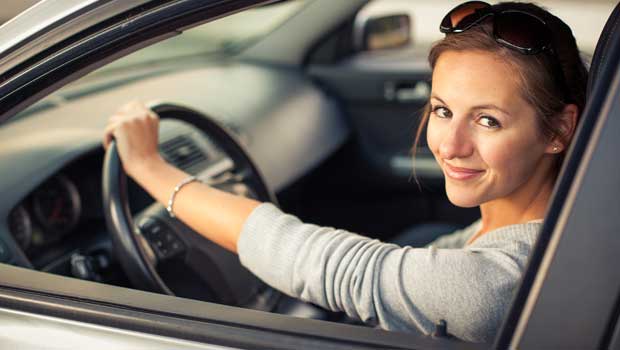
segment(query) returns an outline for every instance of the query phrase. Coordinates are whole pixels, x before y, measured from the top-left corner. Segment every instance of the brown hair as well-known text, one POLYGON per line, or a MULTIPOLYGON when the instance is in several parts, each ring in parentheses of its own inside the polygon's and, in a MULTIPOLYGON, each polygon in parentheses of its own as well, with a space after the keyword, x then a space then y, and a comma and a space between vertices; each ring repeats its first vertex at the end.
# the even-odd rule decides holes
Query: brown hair
MULTIPOLYGON (((509 65, 516 72, 520 85, 520 94, 536 111, 539 116, 541 135, 549 139, 559 137, 565 142, 569 141, 557 127, 557 120, 566 104, 572 103, 577 105, 579 113, 584 110, 587 79, 587 71, 580 57, 575 40, 569 27, 562 21, 545 10, 535 5, 526 3, 502 3, 494 6, 496 9, 506 8, 523 10, 532 13, 545 20, 552 33, 553 49, 557 59, 552 58, 550 54, 546 52, 535 55, 526 55, 502 45, 495 40, 491 21, 487 21, 459 34, 452 34, 437 42, 432 46, 428 58, 431 68, 433 70, 440 55, 447 51, 459 51, 480 50, 496 55, 509 65)), ((414 160, 419 140, 430 115, 430 105, 428 102, 423 110, 419 126, 416 133, 413 149, 414 160)))

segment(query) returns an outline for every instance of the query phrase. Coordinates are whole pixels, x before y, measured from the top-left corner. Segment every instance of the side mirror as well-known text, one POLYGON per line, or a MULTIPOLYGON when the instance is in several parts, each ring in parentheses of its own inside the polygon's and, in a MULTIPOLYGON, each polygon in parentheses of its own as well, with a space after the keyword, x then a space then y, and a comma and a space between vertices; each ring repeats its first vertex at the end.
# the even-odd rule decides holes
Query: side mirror
POLYGON ((411 20, 409 14, 393 14, 387 15, 368 17, 357 17, 354 28, 354 43, 357 51, 365 51, 382 50, 402 47, 411 44, 411 20))

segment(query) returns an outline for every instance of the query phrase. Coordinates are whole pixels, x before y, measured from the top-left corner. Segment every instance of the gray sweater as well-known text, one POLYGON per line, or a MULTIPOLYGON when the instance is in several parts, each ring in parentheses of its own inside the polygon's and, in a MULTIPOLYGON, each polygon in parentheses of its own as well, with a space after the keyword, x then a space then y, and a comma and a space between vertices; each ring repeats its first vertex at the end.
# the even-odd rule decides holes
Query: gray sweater
POLYGON ((445 319, 450 334, 467 341, 480 342, 492 341, 506 313, 542 223, 530 223, 507 226, 487 233, 465 247, 466 242, 480 227, 479 220, 468 227, 438 239, 425 248, 402 247, 372 239, 342 230, 302 223, 297 217, 285 214, 271 204, 262 204, 254 210, 246 222, 238 242, 238 252, 242 264, 271 286, 289 295, 334 311, 344 311, 348 315, 371 325, 394 331, 432 333, 436 323, 445 319))

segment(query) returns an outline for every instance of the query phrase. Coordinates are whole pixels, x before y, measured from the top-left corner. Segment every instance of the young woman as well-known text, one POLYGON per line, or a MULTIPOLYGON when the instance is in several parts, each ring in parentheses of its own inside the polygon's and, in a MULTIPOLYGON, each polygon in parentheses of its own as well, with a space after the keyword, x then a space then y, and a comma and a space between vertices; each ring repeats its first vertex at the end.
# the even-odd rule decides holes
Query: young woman
POLYGON ((585 101, 586 73, 570 29, 562 21, 535 5, 519 3, 504 3, 492 6, 481 2, 467 2, 447 13, 440 28, 447 36, 434 45, 428 58, 432 67, 432 93, 415 142, 426 124, 428 144, 445 175, 447 195, 451 202, 462 207, 480 206, 481 219, 464 229, 438 239, 426 248, 403 247, 374 240, 348 232, 304 223, 269 204, 229 194, 200 183, 187 181, 187 174, 165 162, 158 152, 158 117, 140 103, 129 103, 111 117, 104 136, 104 147, 115 137, 126 172, 161 203, 167 203, 175 186, 181 184, 172 208, 178 218, 209 239, 238 254, 242 263, 270 285, 288 294, 389 330, 431 332, 440 320, 446 320, 449 333, 461 339, 478 342, 491 341, 501 324, 538 233, 558 172, 563 153, 567 148, 585 101))

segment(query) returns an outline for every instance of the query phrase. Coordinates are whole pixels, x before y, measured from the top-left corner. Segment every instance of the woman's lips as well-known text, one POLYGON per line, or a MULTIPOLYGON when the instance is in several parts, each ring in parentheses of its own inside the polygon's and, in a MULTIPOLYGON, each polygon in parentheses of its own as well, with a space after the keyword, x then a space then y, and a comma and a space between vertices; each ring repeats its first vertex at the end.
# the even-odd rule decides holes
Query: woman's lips
POLYGON ((444 162, 443 164, 445 165, 444 169, 446 176, 456 180, 468 180, 478 176, 484 172, 484 170, 471 169, 467 168, 454 167, 444 162))

